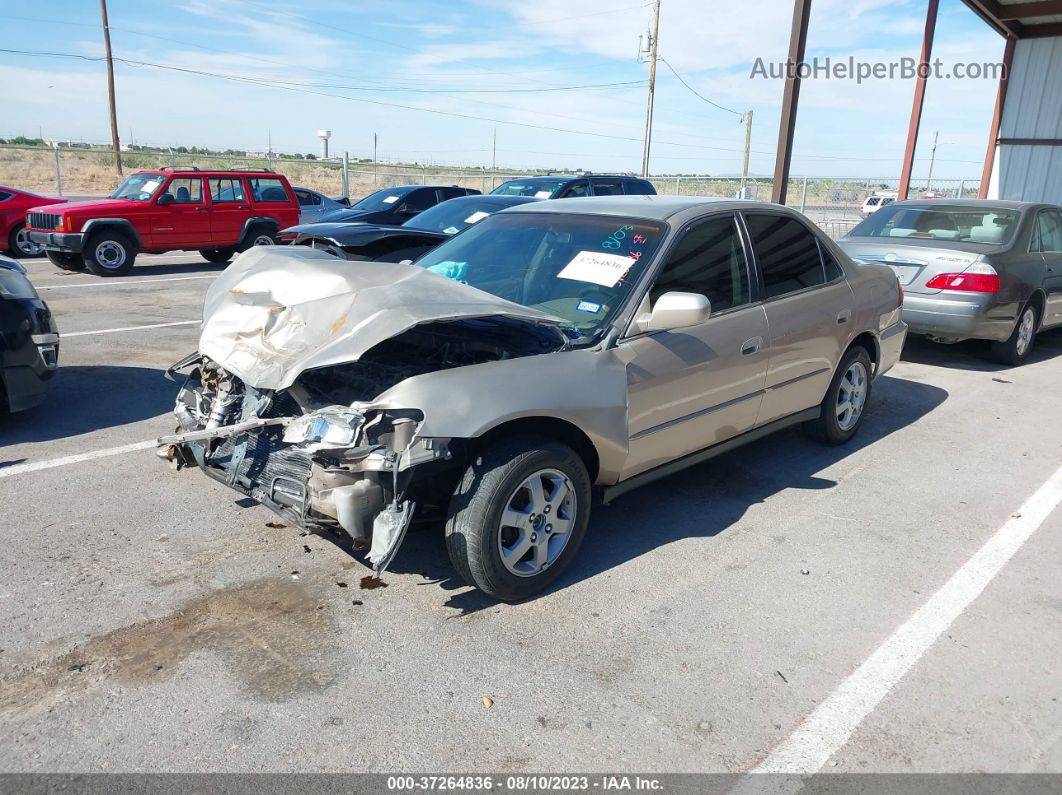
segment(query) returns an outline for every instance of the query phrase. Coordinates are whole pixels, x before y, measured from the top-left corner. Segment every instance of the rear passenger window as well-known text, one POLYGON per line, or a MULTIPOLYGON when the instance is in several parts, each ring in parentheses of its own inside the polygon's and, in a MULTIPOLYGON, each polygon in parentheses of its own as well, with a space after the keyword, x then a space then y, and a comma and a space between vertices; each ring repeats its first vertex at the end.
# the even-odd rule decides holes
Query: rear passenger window
POLYGON ((590 194, 589 183, 585 181, 581 181, 570 185, 559 194, 558 198, 586 197, 590 194))
POLYGON ((249 182, 251 191, 254 200, 264 202, 285 202, 289 201, 288 195, 281 180, 277 178, 269 177, 250 177, 249 182))
POLYGON ((419 189, 413 191, 407 195, 399 208, 399 212, 406 211, 414 211, 419 212, 428 209, 438 203, 438 198, 434 189, 419 189))
POLYGON ((825 270, 825 276, 827 283, 840 278, 844 275, 844 271, 825 245, 819 240, 820 252, 825 270))
POLYGON ((623 187, 621 181, 595 181, 593 184, 593 192, 595 196, 612 195, 623 195, 623 187))
POLYGON ((244 193, 241 179, 235 178, 209 178, 208 184, 212 200, 215 203, 235 202, 244 201, 244 193))
POLYGON ((1062 252, 1062 218, 1057 211, 1041 211, 1037 217, 1037 229, 1039 241, 1039 247, 1033 250, 1044 252, 1062 252))
POLYGON ((816 237, 801 223, 795 219, 776 215, 751 214, 746 216, 746 220, 765 287, 765 297, 769 299, 826 283, 825 273, 816 237))
POLYGON ((750 303, 749 279, 745 256, 734 216, 727 216, 706 221, 693 226, 682 237, 650 291, 650 301, 654 303, 663 294, 670 291, 692 292, 705 295, 710 299, 713 313, 750 303))
POLYGON ((631 195, 655 195, 656 191, 652 184, 644 180, 630 179, 625 181, 626 194, 631 195))
POLYGON ((321 198, 319 195, 306 191, 295 190, 294 192, 297 200, 300 206, 317 206, 321 204, 321 198))

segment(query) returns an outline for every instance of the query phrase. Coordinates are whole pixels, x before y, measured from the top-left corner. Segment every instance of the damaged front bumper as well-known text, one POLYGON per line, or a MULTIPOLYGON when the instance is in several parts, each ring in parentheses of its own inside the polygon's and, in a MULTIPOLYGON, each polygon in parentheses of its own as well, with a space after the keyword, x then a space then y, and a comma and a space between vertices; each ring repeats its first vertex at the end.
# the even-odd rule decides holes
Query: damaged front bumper
POLYGON ((412 412, 361 411, 347 406, 317 406, 300 403, 291 390, 257 390, 201 356, 192 356, 176 364, 169 372, 196 364, 176 400, 177 433, 159 438, 159 454, 181 467, 195 465, 212 478, 253 499, 304 530, 342 529, 352 537, 356 546, 369 547, 368 559, 378 573, 394 559, 416 509, 410 490, 420 464, 449 459, 448 440, 417 437, 420 416, 412 412))

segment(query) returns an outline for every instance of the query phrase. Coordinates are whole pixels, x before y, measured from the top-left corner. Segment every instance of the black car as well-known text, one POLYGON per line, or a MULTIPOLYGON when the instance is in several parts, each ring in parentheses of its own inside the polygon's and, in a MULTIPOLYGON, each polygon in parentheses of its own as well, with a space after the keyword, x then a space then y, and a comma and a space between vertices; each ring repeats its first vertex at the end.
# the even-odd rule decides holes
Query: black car
POLYGON ((399 225, 420 213, 444 201, 457 197, 469 195, 479 195, 481 191, 453 186, 434 186, 413 185, 382 189, 353 204, 347 209, 338 210, 321 216, 317 223, 350 222, 360 222, 376 224, 399 225))
POLYGON ((605 175, 592 175, 588 176, 548 176, 520 178, 507 181, 492 191, 492 195, 526 196, 538 199, 549 199, 612 195, 655 195, 656 191, 653 185, 645 179, 627 176, 605 175))
POLYGON ((47 382, 54 376, 58 361, 59 336, 55 321, 49 309, 28 280, 21 265, 14 260, 0 256, 0 414, 28 409, 40 403, 44 396, 47 382))
POLYGON ((507 207, 537 201, 532 198, 514 196, 475 195, 455 198, 441 203, 398 226, 355 223, 323 223, 302 225, 283 231, 282 235, 296 231, 295 245, 306 245, 321 249, 345 259, 393 262, 416 259, 454 234, 507 207))

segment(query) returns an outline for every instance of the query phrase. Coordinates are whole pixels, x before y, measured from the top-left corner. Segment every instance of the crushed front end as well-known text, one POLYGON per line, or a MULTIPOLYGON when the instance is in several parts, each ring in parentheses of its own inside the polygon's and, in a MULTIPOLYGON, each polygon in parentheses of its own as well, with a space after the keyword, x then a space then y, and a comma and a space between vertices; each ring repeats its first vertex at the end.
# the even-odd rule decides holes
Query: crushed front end
MULTIPOLYGON (((286 390, 256 389, 207 358, 197 353, 175 364, 169 372, 191 368, 176 401, 177 434, 159 438, 160 454, 180 467, 196 466, 214 479, 259 502, 306 531, 341 530, 350 535, 357 547, 369 547, 369 561, 380 572, 392 561, 412 518, 415 504, 409 495, 415 466, 449 460, 447 440, 414 438, 421 416, 416 412, 359 411, 345 405, 322 403, 320 397, 299 383, 286 390)), ((320 374, 317 380, 327 384, 335 375, 320 374)))

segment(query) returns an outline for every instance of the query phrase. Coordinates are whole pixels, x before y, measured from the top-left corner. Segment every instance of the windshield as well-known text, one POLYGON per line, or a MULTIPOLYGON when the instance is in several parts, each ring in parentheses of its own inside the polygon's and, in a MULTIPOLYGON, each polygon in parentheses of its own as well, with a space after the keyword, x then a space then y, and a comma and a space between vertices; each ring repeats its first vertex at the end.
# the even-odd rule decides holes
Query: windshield
POLYGON ((568 321, 579 342, 592 340, 621 309, 640 274, 650 262, 665 232, 662 224, 644 220, 590 215, 516 212, 493 215, 421 257, 416 265, 505 299, 545 312, 568 321))
POLYGON ((401 225, 405 227, 425 230, 452 235, 480 221, 507 206, 491 200, 467 198, 459 198, 443 202, 421 213, 401 225))
POLYGON ((936 204, 931 207, 917 206, 901 206, 890 203, 856 226, 850 233, 850 237, 881 237, 941 240, 1002 245, 1010 241, 1018 226, 1020 212, 999 207, 948 206, 936 204))
POLYGON ((119 187, 111 194, 109 198, 122 199, 144 202, 150 201, 159 187, 165 180, 165 176, 156 174, 133 174, 123 181, 119 187))
POLYGON ((560 179, 552 180, 534 179, 536 180, 514 180, 504 183, 494 190, 491 194, 500 195, 523 196, 542 199, 551 197, 567 180, 560 179))
POLYGON ((384 189, 371 194, 351 206, 352 208, 361 210, 376 211, 388 209, 401 200, 411 189, 402 189, 394 188, 392 189, 384 189))

